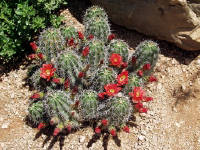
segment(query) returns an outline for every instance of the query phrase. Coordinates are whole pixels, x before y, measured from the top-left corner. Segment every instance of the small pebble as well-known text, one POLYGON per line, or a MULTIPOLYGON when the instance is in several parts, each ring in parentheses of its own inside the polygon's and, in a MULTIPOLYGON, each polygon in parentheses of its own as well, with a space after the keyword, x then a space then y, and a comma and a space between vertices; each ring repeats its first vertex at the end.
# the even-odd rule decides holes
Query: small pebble
POLYGON ((86 137, 84 136, 80 136, 79 141, 81 143, 83 143, 86 137))
POLYGON ((1 127, 1 128, 5 129, 8 128, 9 124, 8 122, 4 123, 3 123, 1 127))

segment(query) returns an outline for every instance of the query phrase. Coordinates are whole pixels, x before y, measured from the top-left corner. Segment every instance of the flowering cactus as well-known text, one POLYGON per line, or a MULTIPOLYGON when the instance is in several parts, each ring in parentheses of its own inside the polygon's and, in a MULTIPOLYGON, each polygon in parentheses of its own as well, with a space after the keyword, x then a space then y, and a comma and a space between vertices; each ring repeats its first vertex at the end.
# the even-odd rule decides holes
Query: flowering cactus
POLYGON ((84 18, 84 22, 86 29, 84 34, 72 27, 65 27, 63 26, 59 29, 50 28, 42 32, 38 39, 39 47, 35 44, 31 43, 31 45, 36 52, 36 54, 41 53, 44 59, 36 59, 36 67, 29 73, 31 82, 36 89, 42 91, 34 94, 30 99, 31 103, 29 110, 29 116, 35 123, 39 124, 39 129, 52 124, 55 128, 53 135, 56 136, 66 128, 70 133, 71 129, 80 127, 84 121, 88 121, 92 123, 96 122, 97 125, 94 131, 97 134, 107 131, 113 136, 117 136, 118 128, 127 133, 131 132, 127 124, 134 112, 146 113, 149 110, 143 106, 142 102, 147 102, 154 99, 147 96, 143 89, 145 82, 152 82, 157 80, 154 76, 149 76, 152 71, 158 58, 159 48, 155 42, 151 41, 145 41, 138 46, 132 56, 129 55, 129 47, 127 43, 119 39, 115 39, 115 35, 110 33, 110 29, 105 11, 101 8, 94 6, 86 11, 84 18))

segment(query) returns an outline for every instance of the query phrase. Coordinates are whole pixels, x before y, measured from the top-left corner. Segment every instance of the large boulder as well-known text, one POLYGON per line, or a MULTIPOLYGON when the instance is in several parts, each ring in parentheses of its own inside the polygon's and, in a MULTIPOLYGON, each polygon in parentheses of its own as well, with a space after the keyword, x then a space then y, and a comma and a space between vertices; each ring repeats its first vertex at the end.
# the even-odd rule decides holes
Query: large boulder
POLYGON ((159 39, 164 40, 175 43, 179 47, 186 50, 200 50, 200 0, 187 0, 189 1, 183 0, 91 0, 93 4, 99 5, 105 8, 111 20, 115 23, 126 27, 129 29, 134 29, 145 34, 154 36, 159 39))

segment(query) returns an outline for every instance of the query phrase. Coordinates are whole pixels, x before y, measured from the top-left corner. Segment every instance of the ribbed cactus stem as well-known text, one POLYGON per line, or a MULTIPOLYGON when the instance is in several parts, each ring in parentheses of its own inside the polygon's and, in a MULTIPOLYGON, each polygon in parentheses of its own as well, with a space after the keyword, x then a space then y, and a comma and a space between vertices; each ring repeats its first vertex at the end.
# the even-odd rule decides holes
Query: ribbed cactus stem
POLYGON ((102 42, 107 42, 108 38, 107 40, 109 33, 110 35, 110 27, 108 21, 104 19, 100 18, 96 18, 93 20, 88 20, 90 21, 86 22, 85 27, 85 34, 87 38, 90 35, 94 35, 94 37, 96 37, 98 39, 104 41, 102 42))
POLYGON ((121 97, 113 97, 110 101, 110 106, 111 106, 108 116, 109 116, 108 119, 110 124, 114 126, 120 126, 125 123, 127 122, 131 115, 133 110, 132 107, 132 106, 128 98, 123 96, 121 97))
POLYGON ((91 20, 95 20, 97 18, 102 18, 106 20, 108 20, 107 14, 106 14, 105 10, 101 8, 98 6, 93 6, 89 8, 88 8, 85 13, 83 20, 83 24, 85 24, 89 21, 91 20))
POLYGON ((39 53, 40 52, 45 55, 45 58, 48 63, 55 62, 56 62, 58 54, 65 49, 65 40, 60 31, 60 29, 53 28, 49 28, 45 30, 40 34, 38 42, 39 49, 39 53))
POLYGON ((115 40, 112 40, 109 45, 108 47, 108 51, 110 55, 114 53, 120 54, 123 58, 124 63, 125 62, 129 61, 128 60, 129 47, 127 43, 121 40, 117 40, 119 39, 115 40))
POLYGON ((102 66, 96 73, 94 79, 92 80, 93 84, 93 88, 97 90, 98 92, 102 92, 104 88, 105 85, 112 83, 114 83, 116 78, 117 74, 113 69, 106 66, 102 66))
POLYGON ((62 54, 59 59, 58 66, 60 66, 60 70, 58 71, 60 76, 64 78, 66 78, 66 77, 70 80, 70 84, 75 85, 75 84, 80 72, 82 72, 83 69, 82 64, 80 60, 80 57, 74 53, 72 52, 67 52, 63 54, 62 54))
POLYGON ((83 92, 79 99, 80 99, 80 102, 81 114, 84 119, 87 120, 95 119, 97 116, 98 99, 97 94, 95 91, 87 90, 83 91, 83 92))
POLYGON ((43 121, 43 117, 45 116, 43 116, 45 112, 44 109, 43 102, 41 101, 37 101, 39 102, 32 103, 30 107, 28 108, 29 114, 30 119, 35 123, 38 123, 43 121))
POLYGON ((137 46, 135 53, 132 56, 132 57, 129 62, 129 70, 136 72, 139 70, 143 70, 144 75, 148 75, 152 72, 155 65, 158 59, 158 55, 160 50, 157 43, 156 43, 152 41, 145 41, 141 43, 137 46), (143 66, 146 64, 150 64, 150 69, 146 70, 143 69, 143 66), (135 62, 133 61, 134 59, 135 61, 135 62))

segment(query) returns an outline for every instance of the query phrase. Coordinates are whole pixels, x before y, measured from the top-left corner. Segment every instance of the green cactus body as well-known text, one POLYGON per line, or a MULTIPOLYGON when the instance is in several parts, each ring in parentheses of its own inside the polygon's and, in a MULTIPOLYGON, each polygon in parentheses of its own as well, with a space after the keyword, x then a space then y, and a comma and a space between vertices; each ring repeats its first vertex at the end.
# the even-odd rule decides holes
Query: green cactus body
POLYGON ((63 91, 50 91, 45 98, 45 102, 47 107, 48 113, 51 118, 57 118, 59 123, 71 122, 73 124, 77 124, 78 121, 75 119, 80 118, 79 116, 75 118, 73 117, 72 112, 75 112, 77 114, 76 110, 73 109, 72 105, 74 105, 74 101, 70 98, 70 94, 63 91))
POLYGON ((109 124, 113 126, 118 126, 118 127, 126 123, 129 119, 132 114, 133 108, 132 110, 132 106, 128 98, 127 98, 123 96, 121 97, 114 97, 110 99, 110 106, 111 106, 109 111, 107 119, 109 120, 109 124))
POLYGON ((69 52, 69 51, 65 53, 60 56, 59 61, 60 70, 58 70, 59 74, 62 78, 66 78, 66 77, 70 80, 70 84, 75 85, 77 79, 79 74, 83 69, 82 64, 80 60, 79 56, 72 52, 69 52))
POLYGON ((79 99, 80 101, 80 106, 81 112, 80 112, 82 117, 86 120, 96 119, 94 118, 96 118, 98 114, 97 115, 98 101, 97 93, 94 91, 88 90, 86 90, 82 92, 82 94, 79 99))
POLYGON ((102 66, 96 73, 94 79, 92 80, 94 88, 93 86, 93 88, 99 92, 102 92, 104 90, 104 86, 107 84, 109 84, 114 83, 116 78, 117 74, 113 69, 105 66, 102 66))
POLYGON ((95 39, 91 41, 87 44, 89 47, 89 53, 86 59, 84 60, 88 62, 85 62, 90 65, 90 69, 92 72, 98 68, 100 64, 101 61, 104 61, 106 54, 105 47, 104 43, 99 40, 95 39))
POLYGON ((144 71, 144 75, 148 75, 152 72, 155 65, 158 59, 158 55, 160 50, 157 43, 156 43, 152 41, 145 41, 141 43, 137 46, 135 53, 134 52, 133 56, 131 56, 136 58, 136 63, 134 64, 133 65, 131 59, 129 62, 129 69, 134 71, 135 72, 143 68, 144 65, 148 63, 151 65, 151 69, 147 71, 144 71))
POLYGON ((65 48, 65 40, 61 33, 59 29, 53 28, 49 28, 45 30, 40 34, 38 42, 39 50, 39 52, 42 52, 45 56, 46 61, 49 63, 54 62, 52 63, 56 62, 57 58, 59 52, 63 51, 65 48))
POLYGON ((128 81, 128 85, 127 83, 124 89, 123 88, 124 93, 129 94, 130 91, 131 93, 134 88, 135 87, 139 87, 143 86, 144 83, 142 82, 144 82, 143 79, 144 78, 139 78, 137 75, 133 74, 129 76, 128 81))
POLYGON ((35 103, 32 103, 28 109, 29 113, 29 117, 34 123, 38 123, 43 122, 44 113, 45 113, 43 105, 43 102, 41 101, 39 101, 35 103))
POLYGON ((110 27, 108 21, 102 18, 94 18, 96 19, 89 20, 85 25, 85 34, 87 38, 90 35, 94 35, 94 37, 96 37, 98 39, 104 41, 102 42, 107 42, 108 35, 110 34, 110 27))
POLYGON ((74 49, 79 50, 79 49, 81 46, 81 40, 80 40, 77 32, 75 28, 71 26, 67 26, 66 28, 65 26, 61 28, 61 30, 62 36, 66 39, 67 43, 66 42, 67 47, 70 47, 74 49), (73 44, 74 42, 73 46, 70 46, 68 42, 69 42, 72 38, 73 40, 73 44))
POLYGON ((85 24, 89 21, 91 20, 95 20, 97 18, 105 18, 103 19, 108 20, 107 14, 106 14, 105 10, 101 8, 98 6, 93 6, 87 9, 83 19, 83 24, 85 24))
POLYGON ((128 62, 128 59, 129 47, 127 43, 121 40, 112 40, 109 45, 108 48, 108 52, 111 56, 112 53, 116 53, 121 55, 123 57, 123 61, 126 62, 128 62))

